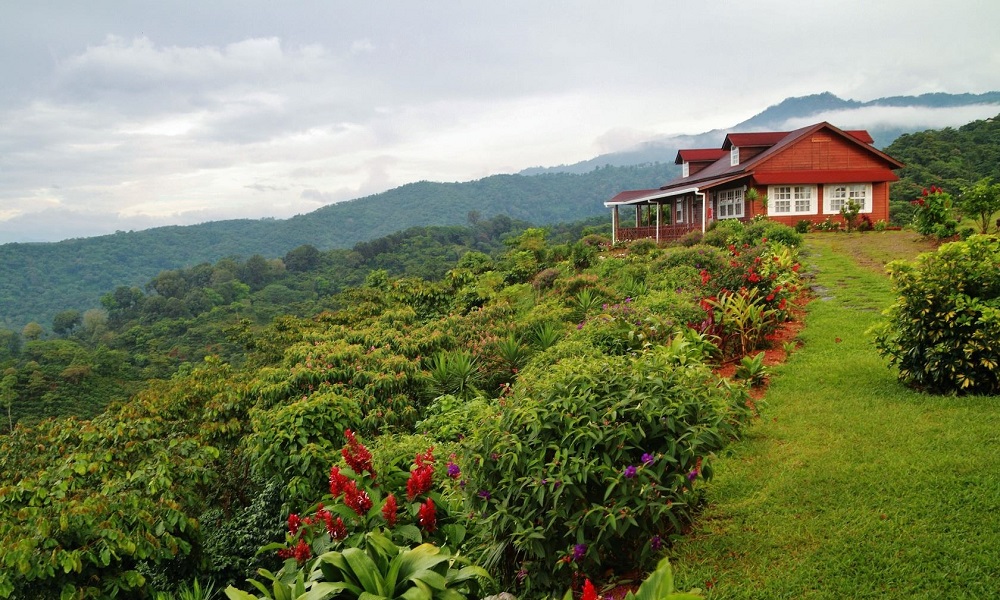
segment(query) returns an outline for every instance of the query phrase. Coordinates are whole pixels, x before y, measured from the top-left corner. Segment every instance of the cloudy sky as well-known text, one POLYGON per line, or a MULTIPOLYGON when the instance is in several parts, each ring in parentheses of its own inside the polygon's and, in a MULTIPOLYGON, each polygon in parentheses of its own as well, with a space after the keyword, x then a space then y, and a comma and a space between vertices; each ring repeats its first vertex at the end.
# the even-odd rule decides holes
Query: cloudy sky
POLYGON ((364 196, 417 180, 464 181, 525 168, 577 162, 663 134, 694 133, 731 126, 788 97, 828 91, 857 100, 932 92, 971 93, 1000 90, 1000 3, 995 0, 753 0, 706 2, 631 1, 379 2, 236 0, 24 0, 0 4, 0 241, 47 241, 156 226, 232 218, 289 217, 337 201, 364 196))

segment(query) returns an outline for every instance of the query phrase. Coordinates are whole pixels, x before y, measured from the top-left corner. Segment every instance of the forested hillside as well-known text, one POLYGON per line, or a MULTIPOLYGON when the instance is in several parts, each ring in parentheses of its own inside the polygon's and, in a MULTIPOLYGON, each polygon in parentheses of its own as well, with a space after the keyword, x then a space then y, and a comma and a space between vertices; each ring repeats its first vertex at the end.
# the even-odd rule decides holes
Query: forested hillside
POLYGON ((886 153, 903 162, 907 166, 898 172, 901 180, 890 186, 890 202, 894 220, 900 224, 907 224, 911 221, 912 209, 910 201, 920 197, 922 190, 936 185, 957 198, 964 190, 984 178, 990 177, 996 182, 1000 182, 1000 114, 997 118, 975 121, 961 127, 931 130, 903 135, 885 149, 886 153))
POLYGON ((18 330, 32 320, 47 326, 58 311, 70 308, 82 311, 99 306, 100 295, 120 285, 141 286, 163 270, 182 268, 227 257, 246 259, 255 254, 274 259, 305 243, 322 250, 351 247, 358 242, 379 238, 414 226, 464 224, 471 214, 485 219, 499 214, 537 224, 568 222, 606 213, 602 203, 624 189, 657 187, 669 178, 671 164, 599 168, 584 174, 550 174, 537 176, 499 175, 464 183, 414 183, 369 197, 330 205, 313 212, 284 220, 242 220, 214 222, 184 227, 168 227, 46 244, 8 244, 0 246, 0 326, 18 330))
MULTIPOLYGON (((235 364, 242 364, 247 337, 276 318, 305 317, 339 306, 337 294, 346 288, 363 284, 374 270, 384 277, 412 277, 436 282, 461 259, 487 265, 506 248, 504 241, 529 226, 500 215, 468 226, 416 227, 368 242, 359 242, 353 249, 321 251, 310 245, 299 246, 280 259, 266 259, 257 254, 244 261, 229 258, 188 268, 163 271, 142 287, 119 286, 101 297, 101 308, 82 311, 68 309, 57 312, 50 330, 29 326, 21 333, 0 328, 0 375, 9 425, 57 416, 94 417, 110 402, 124 400, 152 379, 167 378, 213 354, 235 364)), ((552 226, 549 239, 560 241, 609 228, 605 219, 552 226)))

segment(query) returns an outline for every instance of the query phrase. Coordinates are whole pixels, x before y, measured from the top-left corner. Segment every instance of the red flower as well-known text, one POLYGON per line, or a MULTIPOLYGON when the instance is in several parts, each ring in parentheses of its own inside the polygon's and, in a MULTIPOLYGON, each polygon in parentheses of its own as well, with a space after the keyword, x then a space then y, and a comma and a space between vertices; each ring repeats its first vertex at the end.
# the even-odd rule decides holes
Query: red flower
POLYGON ((420 507, 418 511, 418 523, 429 533, 433 533, 436 528, 436 510, 432 499, 428 498, 420 507))
POLYGON ((793 273, 794 272, 798 272, 800 268, 800 264, 797 263, 792 266, 793 273))
POLYGON ((408 500, 412 501, 418 496, 425 493, 430 490, 433 480, 433 466, 429 464, 422 464, 411 471, 410 476, 407 482, 407 496, 408 500))
POLYGON ((394 494, 391 493, 387 496, 381 511, 383 517, 390 528, 396 524, 398 507, 397 506, 397 502, 394 494))
POLYGON ((333 498, 338 498, 342 491, 343 491, 348 479, 345 475, 341 474, 338 466, 331 467, 329 482, 330 486, 330 493, 333 498))
POLYGON ((327 522, 326 528, 332 539, 339 540, 343 539, 347 537, 347 532, 346 527, 341 517, 336 517, 335 521, 332 517, 331 520, 327 522))
POLYGON ((293 513, 288 516, 288 530, 293 536, 297 534, 301 523, 300 517, 297 514, 293 513))
POLYGON ((353 480, 349 480, 344 488, 344 504, 350 508, 360 516, 365 516, 372 506, 372 502, 366 491, 358 489, 353 480))
POLYGON ((703 285, 707 284, 711 278, 710 273, 709 275, 708 271, 703 269, 700 273, 701 278, 702 282, 703 285))
POLYGON ((365 472, 369 472, 373 478, 375 474, 372 464, 372 456, 368 449, 356 439, 352 431, 349 429, 343 433, 347 439, 347 444, 342 450, 342 454, 345 460, 352 470, 359 475, 365 472))
POLYGON ((589 579, 586 579, 583 588, 583 592, 581 600, 600 600, 595 588, 589 579))
POLYGON ((784 310, 786 306, 786 299, 782 298, 780 301, 778 306, 779 310, 784 310))

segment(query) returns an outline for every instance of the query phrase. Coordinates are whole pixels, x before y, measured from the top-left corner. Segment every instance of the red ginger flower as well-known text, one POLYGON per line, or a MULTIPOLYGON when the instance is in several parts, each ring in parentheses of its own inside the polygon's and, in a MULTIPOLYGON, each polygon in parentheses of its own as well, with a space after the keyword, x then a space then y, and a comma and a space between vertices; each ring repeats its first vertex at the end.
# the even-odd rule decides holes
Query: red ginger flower
POLYGON ((425 493, 430 490, 433 480, 433 467, 428 464, 423 464, 412 471, 407 482, 407 496, 408 500, 412 501, 418 496, 425 493))
POLYGON ((589 579, 586 579, 583 588, 583 592, 581 600, 599 600, 600 598, 597 593, 595 588, 589 579))
POLYGON ((349 480, 344 487, 344 504, 350 508, 360 516, 365 516, 372 506, 372 502, 366 491, 358 489, 353 480, 349 480))
POLYGON ((342 450, 342 455, 350 468, 356 473, 360 475, 364 472, 369 472, 374 479, 375 473, 372 464, 372 456, 369 450, 357 440, 352 431, 349 429, 343 433, 347 439, 347 444, 342 450))
POLYGON ((343 491, 349 479, 344 475, 340 473, 339 467, 334 466, 331 468, 329 481, 330 487, 330 493, 333 498, 338 498, 343 491))
POLYGON ((391 492, 387 497, 382 508, 382 515, 390 528, 395 526, 397 519, 397 512, 398 508, 396 498, 391 492))
POLYGON ((428 498, 420 507, 418 511, 418 523, 429 533, 433 533, 436 529, 436 510, 432 499, 428 498))
POLYGON ((326 528, 332 539, 339 540, 343 539, 347 537, 347 532, 346 527, 341 517, 336 517, 336 519, 329 520, 326 524, 326 528))
POLYGON ((288 530, 293 536, 297 534, 301 523, 300 517, 297 514, 293 513, 288 516, 288 530))

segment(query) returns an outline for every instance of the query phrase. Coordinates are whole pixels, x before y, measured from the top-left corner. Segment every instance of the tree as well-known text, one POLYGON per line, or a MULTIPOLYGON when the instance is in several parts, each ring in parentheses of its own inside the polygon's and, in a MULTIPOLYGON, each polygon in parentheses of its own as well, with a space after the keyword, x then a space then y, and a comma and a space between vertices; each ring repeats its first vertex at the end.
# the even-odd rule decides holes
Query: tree
POLYGON ((68 335, 78 326, 82 323, 82 316, 79 310, 70 309, 59 312, 55 315, 52 322, 52 331, 58 335, 64 336, 68 335))
POLYGON ((0 379, 0 405, 4 406, 7 410, 9 431, 13 432, 13 424, 11 410, 14 399, 18 396, 15 388, 16 384, 16 370, 12 368, 6 370, 2 379, 0 379))
POLYGON ((42 326, 36 322, 29 322, 22 330, 22 337, 27 340, 32 341, 38 339, 44 335, 44 330, 42 326))
POLYGON ((978 180, 974 185, 963 189, 959 198, 959 204, 964 214, 975 217, 979 222, 982 234, 988 233, 992 217, 1000 208, 1000 183, 993 183, 991 176, 978 180))
POLYGON ((288 252, 283 259, 287 270, 294 272, 304 272, 314 269, 320 263, 321 253, 317 248, 309 244, 305 244, 288 252))

